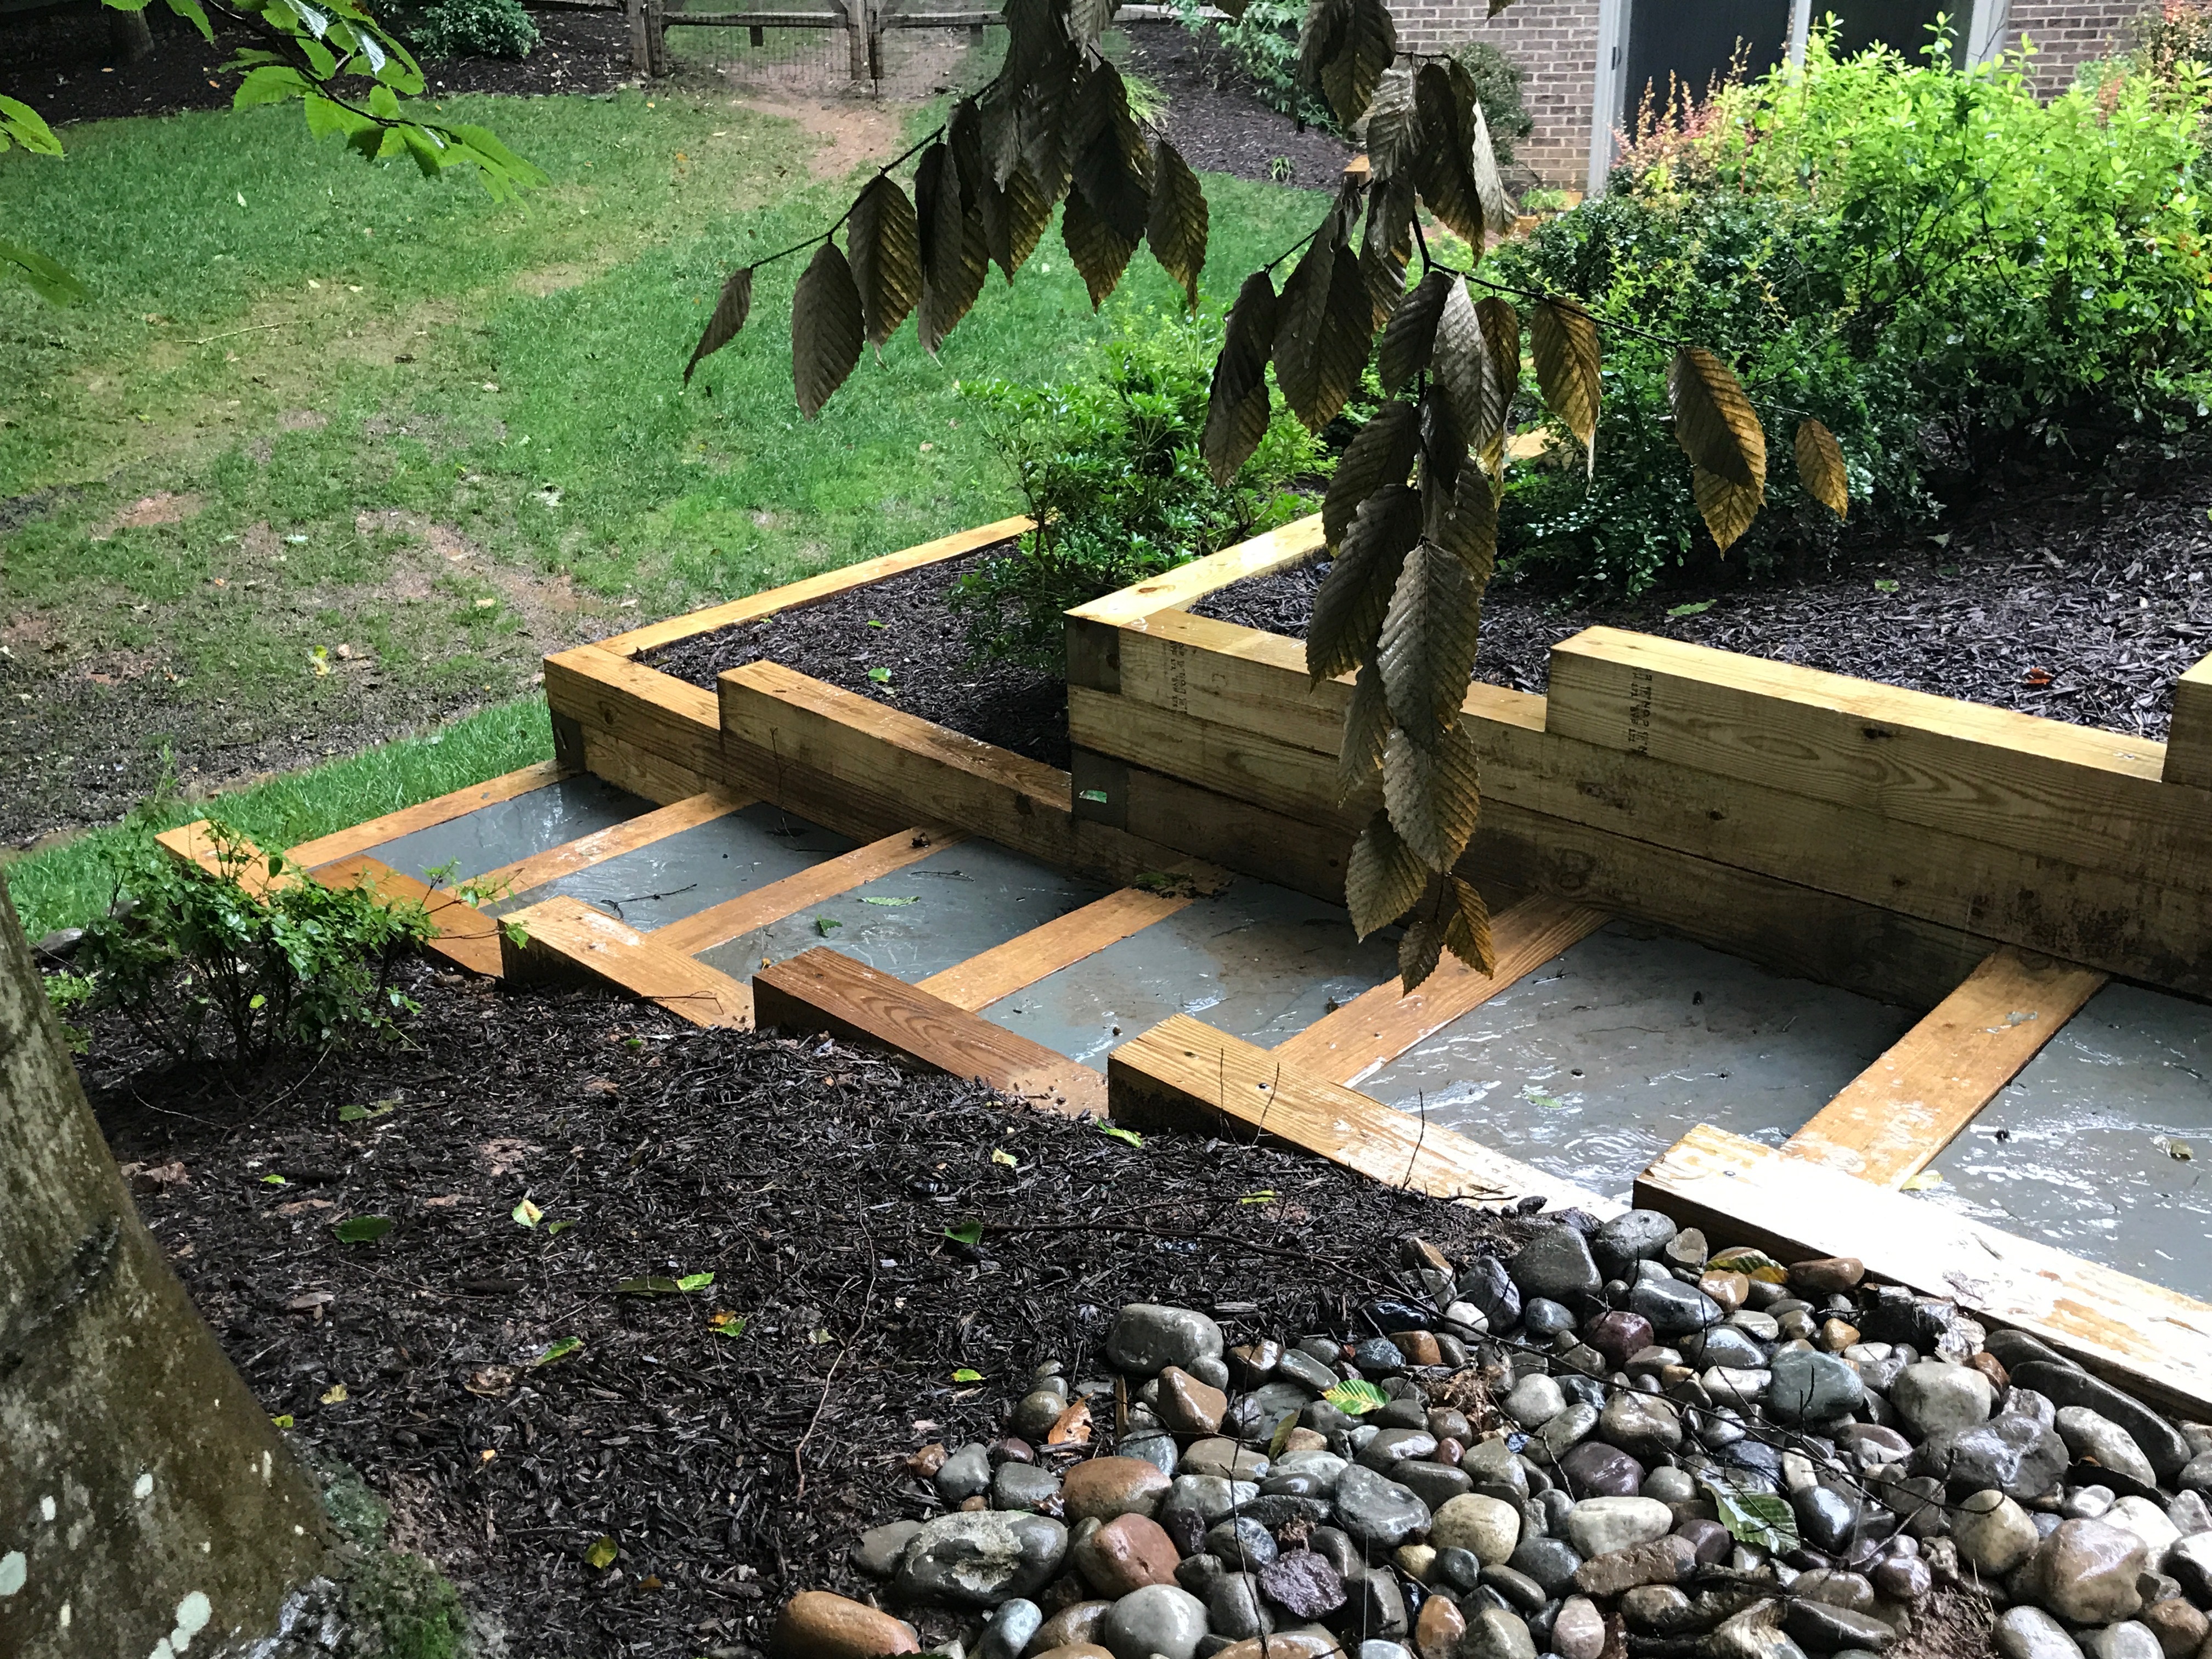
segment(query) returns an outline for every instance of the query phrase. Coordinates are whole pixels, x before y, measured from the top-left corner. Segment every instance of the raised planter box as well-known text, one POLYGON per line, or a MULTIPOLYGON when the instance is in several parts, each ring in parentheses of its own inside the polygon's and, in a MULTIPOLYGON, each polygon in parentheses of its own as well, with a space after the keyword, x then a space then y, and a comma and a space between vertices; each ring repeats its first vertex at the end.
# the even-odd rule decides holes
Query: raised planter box
MULTIPOLYGON (((1939 1001, 1996 944, 2008 944, 2196 996, 2212 988, 2212 697, 2197 696, 2212 663, 2185 679, 2166 744, 1613 629, 1593 628, 1553 647, 1548 697, 1474 684, 1465 705, 1483 761, 1484 817, 1464 872, 1635 917, 1785 971, 1924 1006, 1939 1001)), ((1070 708, 1077 814, 1321 896, 1340 894, 1343 857, 1376 802, 1336 800, 1334 763, 1349 678, 1310 684, 1300 641, 1188 614, 1191 603, 1247 576, 1317 553, 1317 526, 1278 532, 1262 556, 1238 548, 1070 613, 1070 708)))

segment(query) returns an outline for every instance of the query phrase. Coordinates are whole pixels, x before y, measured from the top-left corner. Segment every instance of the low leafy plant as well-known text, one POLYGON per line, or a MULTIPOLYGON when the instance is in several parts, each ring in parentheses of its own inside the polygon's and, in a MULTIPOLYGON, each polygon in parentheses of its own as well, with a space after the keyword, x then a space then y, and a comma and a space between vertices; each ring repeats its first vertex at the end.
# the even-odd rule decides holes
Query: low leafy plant
POLYGON ((316 1047, 390 1034, 397 1016, 416 1007, 390 981, 399 957, 434 932, 420 903, 385 901, 365 890, 333 889, 308 879, 279 854, 260 854, 227 825, 210 822, 213 869, 173 859, 147 835, 135 836, 116 863, 117 904, 86 929, 76 960, 88 988, 73 994, 76 1009, 120 1011, 149 1042, 179 1060, 191 1060, 221 1047, 247 1065, 262 1063, 280 1048, 316 1047))
POLYGON ((969 643, 977 655, 1058 672, 1064 665, 1064 611, 1279 525, 1311 510, 1305 488, 1317 487, 1331 466, 1322 444, 1285 411, 1277 411, 1258 447, 1225 486, 1215 483, 1200 447, 1221 322, 1151 313, 1126 324, 1096 351, 1092 368, 1067 382, 1036 387, 997 380, 963 384, 962 395, 975 405, 1038 524, 1014 554, 989 561, 960 580, 951 605, 966 617, 969 643))
POLYGON ((414 10, 401 27, 412 46, 425 58, 445 58, 475 56, 521 59, 539 44, 540 33, 519 0, 439 0, 414 10))
POLYGON ((1516 141, 1530 136, 1534 120, 1522 99, 1523 74, 1520 67, 1504 52, 1488 40, 1474 40, 1454 48, 1450 55, 1467 71, 1473 82, 1476 100, 1484 111, 1496 161, 1502 167, 1514 161, 1516 141))

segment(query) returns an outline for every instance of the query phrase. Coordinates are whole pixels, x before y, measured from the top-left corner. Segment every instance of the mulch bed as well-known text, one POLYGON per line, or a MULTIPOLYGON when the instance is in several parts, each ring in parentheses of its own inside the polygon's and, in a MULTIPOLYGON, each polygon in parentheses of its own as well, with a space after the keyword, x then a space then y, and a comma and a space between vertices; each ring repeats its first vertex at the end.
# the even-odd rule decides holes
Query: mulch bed
POLYGON ((1163 94, 1167 106, 1156 125, 1194 168, 1229 173, 1243 179, 1321 188, 1332 185, 1354 152, 1351 145, 1325 131, 1302 125, 1265 104, 1250 76, 1221 47, 1174 22, 1127 26, 1130 45, 1129 68, 1163 94))
POLYGON ((946 595, 962 574, 986 559, 1007 556, 1017 545, 1011 541, 845 592, 818 604, 678 641, 640 659, 647 665, 711 690, 722 671, 764 659, 1064 770, 1069 764, 1066 687, 1060 678, 1008 663, 977 663, 967 652, 961 617, 948 611, 946 595), (887 681, 870 678, 872 668, 888 672, 887 681))
POLYGON ((1085 1376, 1119 1304, 1156 1299, 1210 1310, 1236 1340, 1345 1326, 1401 1234, 1417 1231, 1457 1256, 1527 1224, 1394 1191, 1302 1155, 1163 1133, 1136 1148, 1084 1125, 1007 1107, 974 1086, 817 1042, 693 1030, 656 1011, 586 993, 525 996, 417 965, 410 988, 423 1006, 403 1046, 281 1063, 255 1077, 155 1066, 124 1028, 100 1027, 83 1069, 117 1158, 142 1165, 140 1209, 263 1404, 316 1453, 350 1463, 395 1509, 394 1541, 425 1552, 454 1578, 477 1616, 545 1653, 681 1659, 757 1650, 781 1601, 805 1587, 853 1588, 845 1547, 863 1526, 932 1510, 902 1461, 920 1443, 987 1438, 1030 1367, 1053 1358, 1085 1376), (711 1291, 651 1297, 617 1291, 623 1279, 714 1273, 711 1291), (332 1224, 369 1214, 398 1222, 379 1242, 342 1245, 332 1224), (605 1571, 583 1559, 602 1535, 622 1552, 605 1571), (987 1225, 980 1249, 945 1236, 970 1218, 987 1225), (530 1362, 570 1337, 581 1346, 542 1368, 530 1362), (535 1228, 512 1218, 525 1196, 544 1211, 535 1228), (737 1336, 717 1334, 718 1310, 746 1321, 737 1336))
MULTIPOLYGON (((211 46, 185 22, 156 4, 145 13, 156 46, 152 57, 137 63, 122 62, 111 46, 106 10, 84 3, 19 18, 0 17, 0 91, 33 105, 52 124, 229 106, 240 76, 221 71, 239 48, 260 43, 252 31, 219 27, 211 46)), ((605 11, 532 10, 542 43, 521 60, 476 58, 425 61, 425 76, 432 92, 525 94, 605 92, 635 79, 624 12, 614 7, 605 11)))
MULTIPOLYGON (((2199 465, 2120 497, 2081 489, 2029 500, 1991 501, 1963 514, 1942 546, 1930 540, 1807 580, 1664 592, 1623 605, 1578 606, 1499 581, 1486 598, 1476 678, 1532 692, 1546 689, 1550 646, 1591 625, 1614 626, 2142 737, 2163 739, 2170 720, 2172 680, 2212 651, 2212 473, 2199 465), (1710 607, 1686 616, 1668 612, 1710 593, 1710 607)), ((1325 565, 1250 580, 1194 605, 1196 613, 1303 638, 1325 565)))

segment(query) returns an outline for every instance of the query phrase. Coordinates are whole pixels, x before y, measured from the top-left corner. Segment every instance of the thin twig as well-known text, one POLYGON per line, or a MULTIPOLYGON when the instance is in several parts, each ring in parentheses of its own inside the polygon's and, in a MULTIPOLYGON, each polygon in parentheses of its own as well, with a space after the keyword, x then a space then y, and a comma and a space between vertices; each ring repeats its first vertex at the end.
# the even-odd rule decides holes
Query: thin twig
POLYGON ((805 1498, 807 1475, 803 1455, 833 1392, 839 1367, 867 1326, 872 1310, 879 1259, 871 1235, 863 1224, 861 1231, 868 1249, 869 1273, 861 1312, 850 1336, 833 1360, 825 1377, 822 1394, 805 1430, 793 1449, 793 1456, 797 1480, 794 1498, 805 1498))
POLYGON ((234 330, 191 341, 191 345, 200 346, 252 332, 270 330, 289 325, 307 319, 293 319, 234 330))

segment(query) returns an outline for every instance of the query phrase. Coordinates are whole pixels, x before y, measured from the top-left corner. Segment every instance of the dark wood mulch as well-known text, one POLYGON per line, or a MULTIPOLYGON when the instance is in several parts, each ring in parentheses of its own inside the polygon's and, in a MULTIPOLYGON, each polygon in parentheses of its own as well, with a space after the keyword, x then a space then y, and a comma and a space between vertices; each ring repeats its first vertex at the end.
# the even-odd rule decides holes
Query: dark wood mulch
POLYGON ((1009 541, 943 564, 930 566, 805 607, 677 642, 641 659, 646 665, 709 690, 724 670, 764 659, 1064 770, 1069 764, 1066 685, 1059 678, 1004 662, 978 662, 968 650, 963 618, 947 610, 946 595, 958 578, 982 560, 1008 555, 1016 544, 1009 541), (871 678, 871 669, 885 671, 888 679, 871 678))
POLYGON ((1225 173, 1243 179, 1322 188, 1331 185, 1353 153, 1352 146, 1328 132, 1301 125, 1264 103, 1249 76, 1208 34, 1196 34, 1176 23, 1129 24, 1129 68, 1164 95, 1166 108, 1155 125, 1194 169, 1225 173))
MULTIPOLYGON (((1962 514, 1943 545, 1931 539, 1807 580, 1723 587, 1692 615, 1668 614, 1702 599, 1676 590, 1621 606, 1577 606, 1500 582, 1486 598, 1477 679, 1536 692, 1547 686, 1550 646, 1593 624, 1615 626, 2138 736, 2162 739, 2170 722, 2172 680, 2212 651, 2212 471, 2199 465, 2120 496, 2081 488, 2032 499, 1990 501, 1962 514)), ((1194 605, 1196 612, 1302 639, 1325 567, 1310 567, 1239 584, 1194 605)))
POLYGON ((141 1211, 262 1402, 317 1451, 350 1463, 396 1510, 395 1539, 428 1553, 459 1583, 471 1609, 538 1652, 676 1659, 757 1649, 780 1601, 801 1588, 854 1584, 844 1552, 858 1529, 930 1507, 902 1461, 920 1443, 987 1438, 1030 1366, 1054 1358, 1085 1376, 1119 1304, 1150 1298, 1211 1309, 1237 1340, 1345 1326, 1402 1233, 1419 1231, 1455 1255, 1526 1224, 1397 1192, 1301 1155, 1163 1133, 1132 1147, 1091 1127, 1005 1106, 975 1087, 817 1042, 692 1030, 657 1012, 587 993, 526 996, 418 966, 410 987, 423 1006, 402 1047, 279 1064, 255 1078, 154 1068, 122 1030, 100 1028, 84 1069, 117 1157, 167 1170, 139 1179, 141 1211), (712 1272, 712 1290, 657 1297, 619 1293, 623 1279, 712 1272), (340 1244, 332 1224, 368 1214, 397 1221, 378 1243, 340 1244), (583 1559, 603 1534, 622 1551, 604 1572, 583 1559), (987 1224, 980 1249, 945 1237, 969 1218, 987 1224), (571 1356, 533 1368, 552 1343, 574 1338, 571 1356), (544 1212, 535 1228, 512 1218, 525 1197, 544 1212), (722 1312, 745 1321, 738 1335, 716 1334, 722 1312))
MULTIPOLYGON (((219 27, 213 45, 157 3, 145 12, 156 46, 152 58, 126 63, 112 48, 107 11, 88 3, 15 18, 0 15, 0 91, 27 102, 53 124, 229 106, 240 77, 221 70, 240 47, 259 44, 249 30, 219 27)), ((532 10, 542 43, 522 60, 477 58, 427 61, 423 67, 432 91, 525 94, 605 92, 634 79, 625 15, 619 7, 603 11, 532 10)))

